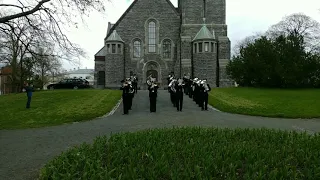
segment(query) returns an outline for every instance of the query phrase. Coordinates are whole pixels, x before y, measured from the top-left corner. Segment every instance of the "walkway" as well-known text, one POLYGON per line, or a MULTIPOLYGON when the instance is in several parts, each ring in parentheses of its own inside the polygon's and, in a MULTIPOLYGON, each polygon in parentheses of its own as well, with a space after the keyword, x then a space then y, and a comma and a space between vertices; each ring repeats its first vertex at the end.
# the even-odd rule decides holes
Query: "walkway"
POLYGON ((166 91, 160 91, 158 96, 157 109, 157 113, 149 113, 148 91, 139 91, 134 99, 133 108, 129 115, 122 115, 122 105, 120 105, 113 115, 107 117, 85 122, 37 129, 15 130, 0 130, 0 179, 33 179, 37 176, 39 169, 48 161, 74 145, 78 145, 84 142, 91 143, 96 136, 125 131, 134 131, 151 128, 157 128, 177 126, 227 127, 232 128, 240 127, 245 128, 251 128, 262 127, 302 131, 307 130, 309 133, 320 132, 320 120, 314 120, 283 119, 273 118, 267 118, 239 115, 220 112, 211 109, 208 111, 201 111, 192 100, 184 95, 184 106, 182 112, 177 112, 175 108, 171 105, 169 98, 169 93, 166 91))

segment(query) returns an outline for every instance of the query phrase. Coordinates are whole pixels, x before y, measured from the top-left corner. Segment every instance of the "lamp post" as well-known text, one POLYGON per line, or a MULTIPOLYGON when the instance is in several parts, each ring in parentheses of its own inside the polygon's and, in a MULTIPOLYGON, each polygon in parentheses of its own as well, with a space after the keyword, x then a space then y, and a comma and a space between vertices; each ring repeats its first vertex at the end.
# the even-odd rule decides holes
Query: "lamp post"
POLYGON ((219 60, 219 41, 220 40, 216 39, 216 87, 219 87, 220 75, 219 60))

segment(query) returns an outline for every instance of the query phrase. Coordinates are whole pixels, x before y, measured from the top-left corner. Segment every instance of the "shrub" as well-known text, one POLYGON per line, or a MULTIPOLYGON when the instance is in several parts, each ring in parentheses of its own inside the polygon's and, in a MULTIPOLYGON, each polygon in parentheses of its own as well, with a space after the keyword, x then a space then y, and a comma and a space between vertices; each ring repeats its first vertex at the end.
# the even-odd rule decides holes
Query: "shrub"
POLYGON ((41 170, 40 179, 109 179, 113 178, 122 179, 235 179, 315 179, 320 178, 320 167, 319 154, 320 140, 319 135, 312 136, 305 133, 260 129, 238 129, 232 130, 228 129, 202 128, 176 128, 172 129, 165 129, 149 130, 132 133, 127 133, 112 135, 109 140, 105 137, 98 137, 92 145, 85 144, 61 154, 50 162, 41 170))

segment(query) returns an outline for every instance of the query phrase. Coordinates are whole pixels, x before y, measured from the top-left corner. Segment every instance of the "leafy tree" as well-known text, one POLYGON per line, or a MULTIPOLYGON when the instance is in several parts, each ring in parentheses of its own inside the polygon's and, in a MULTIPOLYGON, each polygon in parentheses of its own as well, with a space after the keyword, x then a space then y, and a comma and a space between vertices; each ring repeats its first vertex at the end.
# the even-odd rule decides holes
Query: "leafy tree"
POLYGON ((271 27, 264 37, 251 36, 245 39, 242 44, 238 45, 239 53, 235 55, 227 66, 227 74, 241 86, 268 87, 286 88, 309 87, 320 87, 320 52, 316 51, 315 45, 310 43, 318 35, 313 33, 317 32, 316 29, 319 25, 311 19, 304 15, 299 14, 295 14, 285 18, 286 19, 271 27))

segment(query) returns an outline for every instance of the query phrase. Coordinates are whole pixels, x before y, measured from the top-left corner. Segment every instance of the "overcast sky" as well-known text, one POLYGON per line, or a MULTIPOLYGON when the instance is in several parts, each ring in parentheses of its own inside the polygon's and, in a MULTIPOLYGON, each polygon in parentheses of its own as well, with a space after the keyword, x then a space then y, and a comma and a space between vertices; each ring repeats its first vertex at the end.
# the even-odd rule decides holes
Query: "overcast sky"
MULTIPOLYGON (((268 27, 280 21, 285 16, 294 13, 302 12, 320 22, 320 0, 303 0, 305 1, 297 0, 226 0, 227 7, 226 10, 226 19, 228 27, 228 35, 231 41, 232 46, 238 41, 255 32, 262 32, 267 31, 268 27)), ((79 29, 71 29, 68 35, 73 42, 78 44, 88 52, 88 59, 82 59, 80 68, 94 68, 94 54, 104 46, 104 39, 106 35, 108 22, 115 23, 134 0, 112 0, 114 1, 106 4, 106 14, 104 15, 97 13, 92 13, 89 18, 86 18, 86 25, 79 26, 79 29)), ((65 63, 64 68, 69 70, 71 68, 79 68, 71 64, 65 63)), ((172 4, 177 7, 177 0, 171 0, 172 4)))

